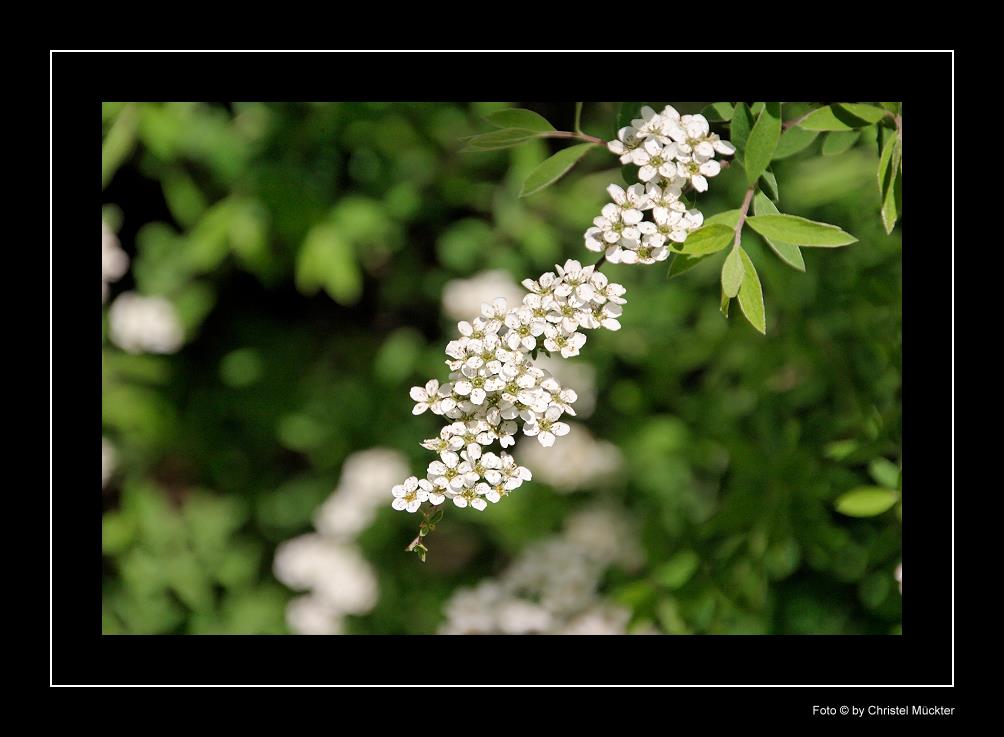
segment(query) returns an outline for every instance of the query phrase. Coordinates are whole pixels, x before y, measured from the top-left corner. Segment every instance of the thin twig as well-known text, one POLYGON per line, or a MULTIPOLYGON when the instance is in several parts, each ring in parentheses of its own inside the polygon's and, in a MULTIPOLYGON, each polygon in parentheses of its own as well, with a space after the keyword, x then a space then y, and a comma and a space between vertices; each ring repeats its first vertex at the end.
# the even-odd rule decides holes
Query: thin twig
POLYGON ((750 186, 746 192, 743 201, 735 230, 734 241, 733 248, 739 247, 741 238, 741 234, 747 215, 748 210, 754 196, 755 186, 750 186))

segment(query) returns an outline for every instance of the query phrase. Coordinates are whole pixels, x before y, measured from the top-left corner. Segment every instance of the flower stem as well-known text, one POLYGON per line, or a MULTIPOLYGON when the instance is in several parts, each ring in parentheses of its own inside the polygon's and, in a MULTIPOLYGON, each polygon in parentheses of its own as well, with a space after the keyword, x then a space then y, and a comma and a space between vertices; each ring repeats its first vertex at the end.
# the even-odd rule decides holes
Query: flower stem
POLYGON ((741 207, 739 216, 735 230, 733 247, 738 248, 740 243, 742 230, 747 216, 748 210, 753 198, 755 190, 755 185, 749 187, 746 192, 741 207))

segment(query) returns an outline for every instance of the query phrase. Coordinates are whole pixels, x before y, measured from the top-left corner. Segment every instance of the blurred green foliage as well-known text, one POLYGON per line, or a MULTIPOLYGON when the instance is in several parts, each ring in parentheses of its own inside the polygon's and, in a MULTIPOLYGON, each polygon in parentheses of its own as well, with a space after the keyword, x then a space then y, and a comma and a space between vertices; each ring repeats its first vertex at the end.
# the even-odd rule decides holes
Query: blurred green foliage
MULTIPOLYGON (((441 350, 455 326, 440 313, 444 283, 491 267, 509 271, 518 282, 570 257, 589 261, 581 235, 607 198, 603 187, 619 178, 620 164, 598 147, 556 184, 521 201, 518 194, 526 176, 562 143, 535 140, 514 149, 460 154, 461 138, 488 130, 482 116, 520 104, 262 103, 105 104, 102 168, 107 213, 132 261, 130 272, 111 289, 166 296, 178 310, 188 342, 176 355, 129 355, 105 340, 103 355, 103 433, 117 446, 118 468, 104 490, 103 631, 284 633, 284 604, 293 596, 270 573, 275 545, 310 529, 312 513, 337 483, 342 462, 351 452, 379 445, 406 452, 418 472, 428 460, 418 441, 438 428, 434 417, 411 417, 407 387, 445 374, 441 350)), ((635 620, 668 633, 898 633, 901 604, 892 571, 900 560, 900 503, 861 518, 843 495, 858 489, 900 490, 901 269, 899 231, 887 237, 880 222, 876 143, 861 135, 820 140, 774 165, 783 211, 838 225, 860 240, 847 249, 805 249, 806 274, 795 272, 750 232, 742 239, 765 286, 768 336, 719 313, 719 258, 667 281, 664 267, 607 266, 607 274, 629 288, 621 332, 592 334, 581 358, 597 368, 598 401, 589 429, 620 447, 627 462, 617 485, 566 495, 536 481, 485 514, 451 508, 431 539, 428 564, 402 552, 418 521, 387 507, 359 541, 378 574, 381 596, 372 614, 350 619, 349 632, 425 633, 437 630, 444 601, 457 587, 496 573, 529 542, 559 530, 571 511, 598 499, 624 506, 639 522, 647 562, 639 572, 611 571, 604 592, 633 611, 635 620)), ((739 206, 745 185, 742 172, 726 170, 700 200, 706 216, 739 206)), ((614 130, 617 104, 585 104, 582 129, 605 138, 614 130)), ((532 105, 559 129, 573 128, 573 105, 532 105)), ((697 112, 705 103, 680 104, 680 112, 697 112)))

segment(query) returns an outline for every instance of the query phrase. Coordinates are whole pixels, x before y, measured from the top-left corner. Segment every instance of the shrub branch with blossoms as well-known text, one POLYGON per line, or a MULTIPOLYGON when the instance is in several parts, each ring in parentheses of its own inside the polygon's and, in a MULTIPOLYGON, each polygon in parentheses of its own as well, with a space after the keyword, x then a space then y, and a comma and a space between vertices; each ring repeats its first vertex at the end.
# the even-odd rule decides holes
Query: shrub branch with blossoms
MULTIPOLYGON (((722 266, 722 311, 727 318, 730 301, 736 297, 745 316, 759 332, 767 332, 762 291, 756 271, 740 240, 747 224, 789 265, 800 268, 800 246, 844 246, 857 240, 835 226, 780 213, 776 206, 778 185, 769 168, 788 124, 782 124, 780 103, 715 103, 702 114, 682 115, 669 104, 658 112, 644 105, 605 147, 625 165, 636 167, 624 177, 639 181, 608 185, 609 201, 584 234, 585 249, 601 254, 597 262, 587 266, 572 258, 536 279, 525 279, 522 303, 510 305, 502 298, 483 304, 479 317, 458 323, 458 337, 446 345, 447 382, 434 379, 410 389, 415 415, 430 411, 446 420, 438 435, 420 444, 435 454, 423 478, 412 476, 392 488, 393 509, 422 514, 418 534, 406 548, 426 560, 425 538, 443 518, 444 503, 482 511, 519 489, 533 475, 508 452, 520 432, 548 448, 571 430, 562 417, 575 415, 576 394, 534 363, 539 351, 569 359, 579 355, 591 329, 619 330, 626 289, 599 271, 605 263, 650 265, 671 259, 670 277, 731 246, 722 266), (740 208, 707 218, 685 198, 708 190, 709 181, 730 164, 729 156, 745 170, 748 185, 740 208), (730 141, 712 129, 713 122, 730 124, 730 141)), ((526 109, 503 110, 487 118, 500 129, 467 140, 466 152, 511 147, 536 138, 571 138, 587 142, 558 151, 528 176, 522 195, 532 194, 557 180, 602 140, 582 133, 578 125, 581 103, 576 105, 576 131, 556 131, 546 119, 526 109)))

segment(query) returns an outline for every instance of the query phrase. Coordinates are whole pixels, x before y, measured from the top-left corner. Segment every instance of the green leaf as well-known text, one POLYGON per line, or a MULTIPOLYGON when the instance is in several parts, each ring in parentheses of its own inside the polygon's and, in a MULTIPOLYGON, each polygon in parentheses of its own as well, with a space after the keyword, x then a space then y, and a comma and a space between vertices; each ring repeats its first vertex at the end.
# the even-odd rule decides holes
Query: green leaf
POLYGON ((744 271, 744 265, 743 260, 740 254, 745 252, 741 247, 733 247, 723 263, 721 274, 721 282, 723 294, 731 299, 737 296, 743 281, 744 271))
POLYGON ((672 253, 670 256, 670 262, 666 277, 670 279, 688 271, 708 257, 710 254, 695 256, 684 254, 672 253))
POLYGON ((869 486, 856 488, 843 494, 836 500, 835 505, 836 510, 845 515, 855 517, 872 517, 883 513, 891 509, 898 499, 898 492, 893 490, 880 487, 869 486))
POLYGON ((616 137, 617 132, 622 128, 631 126, 633 120, 641 116, 640 109, 648 103, 636 102, 622 102, 619 107, 614 135, 616 137))
POLYGON ((880 102, 880 105, 885 109, 895 114, 899 114, 901 107, 901 102, 880 102))
POLYGON ((896 144, 897 135, 891 133, 887 137, 881 150, 877 172, 877 176, 880 196, 880 201, 884 202, 887 189, 892 182, 892 177, 890 174, 890 166, 892 159, 893 150, 896 144))
POLYGON ((776 178, 772 171, 769 168, 760 178, 759 182, 761 190, 772 200, 776 202, 779 200, 779 191, 776 178))
POLYGON ((878 173, 881 202, 881 212, 883 225, 887 233, 891 233, 899 216, 899 211, 901 207, 901 167, 902 151, 901 140, 897 132, 890 132, 879 160, 878 173))
POLYGON ((789 157, 800 152, 812 144, 819 134, 818 131, 807 130, 798 126, 794 126, 784 131, 781 136, 777 146, 773 157, 775 161, 789 157))
MULTIPOLYGON (((763 236, 768 245, 783 261, 799 271, 805 272, 805 266, 803 257, 798 246, 790 243, 769 238, 763 236)), ((777 209, 773 202, 761 192, 757 192, 753 202, 754 212, 757 215, 770 214, 779 214, 777 209)))
POLYGON ((781 134, 780 103, 772 102, 765 104, 764 108, 757 119, 747 139, 743 159, 747 175, 747 183, 753 186, 764 172, 771 161, 781 134))
POLYGON ((824 156, 831 156, 838 155, 848 150, 861 138, 861 131, 833 131, 826 134, 823 141, 821 152, 824 156))
POLYGON ((496 150, 512 147, 541 136, 543 134, 523 129, 507 128, 467 138, 466 144, 460 152, 472 152, 496 150))
POLYGON ((581 133, 581 117, 583 102, 576 102, 575 105, 574 122, 574 126, 573 130, 578 133, 581 133))
POLYGON ((361 269, 352 245, 330 223, 322 223, 315 226, 308 232, 297 256, 295 279, 300 293, 313 294, 321 287, 337 302, 344 305, 354 304, 361 295, 363 286, 361 269))
POLYGON ((699 256, 714 253, 726 247, 734 239, 734 229, 721 224, 706 224, 700 228, 690 233, 685 241, 679 248, 679 252, 692 256, 699 256))
POLYGON ((896 173, 892 185, 887 192, 883 204, 881 212, 884 227, 887 234, 891 234, 899 217, 901 206, 901 196, 902 174, 901 169, 897 168, 896 173))
POLYGON ((760 281, 752 261, 744 249, 739 249, 743 264, 743 279, 738 295, 738 299, 741 310, 749 322, 762 334, 766 334, 765 319, 765 309, 760 281))
POLYGON ((706 226, 714 224, 720 224, 725 225, 734 230, 738 222, 740 212, 738 208, 718 213, 705 219, 703 225, 706 226))
POLYGON ((731 301, 731 299, 722 290, 721 296, 720 307, 720 311, 725 318, 728 319, 731 301))
POLYGON ((537 192, 555 182, 566 173, 580 159, 592 148, 598 145, 593 143, 585 143, 572 146, 556 153, 544 161, 529 174, 522 187, 519 197, 524 197, 537 192))
POLYGON ((700 112, 709 122, 713 123, 730 121, 734 113, 734 107, 732 103, 728 102, 718 102, 708 105, 700 112))
POLYGON ((751 114, 755 117, 759 116, 764 109, 766 104, 765 102, 754 102, 750 108, 751 114))
POLYGON ((872 460, 869 464, 868 468, 870 474, 875 481, 882 486, 888 488, 893 489, 897 488, 899 484, 900 472, 899 467, 894 463, 883 457, 879 457, 872 460))
POLYGON ((777 214, 775 215, 757 215, 747 218, 746 222, 758 233, 766 238, 776 239, 804 247, 833 247, 846 245, 857 242, 856 238, 833 225, 822 223, 791 215, 777 214))
POLYGON ((539 114, 527 109, 512 108, 497 111, 486 116, 487 121, 499 128, 504 128, 520 129, 538 132, 550 132, 556 129, 539 114))
POLYGON ((842 103, 823 107, 813 111, 800 121, 799 126, 808 130, 825 131, 846 131, 865 127, 877 122, 887 115, 886 111, 875 106, 852 103, 842 103))
POLYGON ((691 550, 684 550, 674 555, 666 562, 657 568, 654 572, 654 579, 663 586, 670 589, 678 589, 688 582, 696 572, 699 566, 700 560, 697 554, 691 550))
POLYGON ((747 106, 743 101, 736 104, 731 122, 729 140, 737 148, 737 158, 742 156, 750 133, 754 124, 754 119, 752 114, 747 106))

